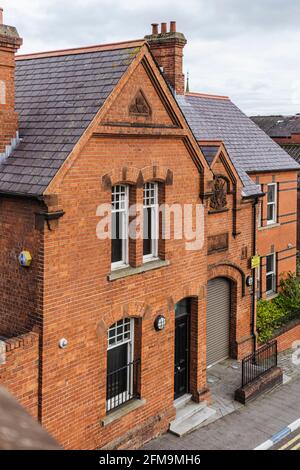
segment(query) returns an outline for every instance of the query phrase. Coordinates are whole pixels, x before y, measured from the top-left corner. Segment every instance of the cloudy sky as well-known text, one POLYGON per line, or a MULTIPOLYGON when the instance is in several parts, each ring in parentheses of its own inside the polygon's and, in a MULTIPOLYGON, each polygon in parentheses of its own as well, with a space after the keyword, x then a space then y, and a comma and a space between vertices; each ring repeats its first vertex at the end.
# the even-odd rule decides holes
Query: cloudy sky
POLYGON ((299 55, 300 39, 300 0, 294 0, 38 0, 0 0, 0 4, 4 9, 4 23, 16 26, 24 40, 23 53, 72 47, 141 38, 151 30, 150 23, 176 20, 178 30, 186 35, 188 43, 185 49, 185 72, 189 71, 191 90, 205 93, 226 94, 248 114, 300 113, 300 59, 299 55))

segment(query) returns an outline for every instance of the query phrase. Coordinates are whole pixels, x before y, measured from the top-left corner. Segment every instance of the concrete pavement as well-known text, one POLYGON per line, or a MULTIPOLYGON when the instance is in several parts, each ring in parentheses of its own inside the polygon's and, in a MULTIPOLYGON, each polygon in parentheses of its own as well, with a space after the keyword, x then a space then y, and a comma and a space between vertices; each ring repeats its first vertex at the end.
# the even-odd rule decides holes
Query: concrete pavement
POLYGON ((168 433, 152 441, 143 447, 147 450, 247 450, 253 449, 268 439, 274 434, 300 417, 300 378, 298 374, 295 378, 284 385, 274 390, 244 407, 224 417, 205 427, 201 428, 182 438, 178 438, 168 433))

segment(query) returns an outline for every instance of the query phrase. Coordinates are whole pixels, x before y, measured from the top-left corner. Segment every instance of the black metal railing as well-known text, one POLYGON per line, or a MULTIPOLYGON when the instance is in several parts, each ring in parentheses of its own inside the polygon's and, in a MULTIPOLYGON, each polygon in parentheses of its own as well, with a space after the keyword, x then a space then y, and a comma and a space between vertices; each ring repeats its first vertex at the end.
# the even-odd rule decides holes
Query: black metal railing
POLYGON ((242 361, 242 387, 252 382, 257 378, 264 374, 273 367, 277 366, 277 341, 275 340, 268 343, 253 353, 246 357, 242 361))
POLYGON ((140 358, 112 372, 108 373, 107 378, 107 411, 114 409, 135 398, 140 398, 140 358))

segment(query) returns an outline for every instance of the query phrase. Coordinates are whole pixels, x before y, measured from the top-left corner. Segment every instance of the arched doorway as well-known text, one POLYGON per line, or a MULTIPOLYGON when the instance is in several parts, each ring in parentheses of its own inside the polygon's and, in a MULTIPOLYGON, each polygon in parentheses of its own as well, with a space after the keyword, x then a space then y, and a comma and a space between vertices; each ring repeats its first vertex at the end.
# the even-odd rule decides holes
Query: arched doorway
POLYGON ((229 357, 230 353, 230 324, 231 302, 231 283, 228 279, 221 277, 217 277, 208 282, 207 297, 206 337, 207 367, 211 366, 229 357))

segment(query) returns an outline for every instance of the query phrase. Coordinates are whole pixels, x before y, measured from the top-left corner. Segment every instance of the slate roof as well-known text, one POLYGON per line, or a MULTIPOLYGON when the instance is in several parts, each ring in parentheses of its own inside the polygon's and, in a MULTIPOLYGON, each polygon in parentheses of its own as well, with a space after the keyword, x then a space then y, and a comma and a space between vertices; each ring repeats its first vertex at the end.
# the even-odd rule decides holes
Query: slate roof
POLYGON ((300 163, 300 144, 282 144, 281 147, 295 160, 299 163, 300 163))
POLYGON ((250 117, 254 122, 272 138, 281 137, 291 137, 292 134, 296 134, 300 133, 300 115, 285 116, 281 115, 276 115, 274 116, 256 116, 250 117))
POLYGON ((201 145, 200 146, 201 150, 209 166, 211 165, 214 159, 214 158, 219 150, 220 146, 201 145))
POLYGON ((37 196, 42 195, 53 178, 88 126, 117 84, 138 52, 139 47, 122 47, 118 49, 84 52, 76 54, 67 52, 63 55, 32 58, 17 60, 16 73, 16 108, 19 113, 19 130, 22 141, 15 150, 0 167, 0 192, 11 192, 37 196))
POLYGON ((216 98, 194 94, 187 94, 183 96, 176 96, 178 102, 197 140, 202 141, 208 140, 215 141, 223 141, 231 159, 244 185, 243 196, 251 196, 259 193, 260 189, 251 179, 248 175, 248 173, 282 170, 299 170, 300 166, 237 107, 226 97, 216 98))

